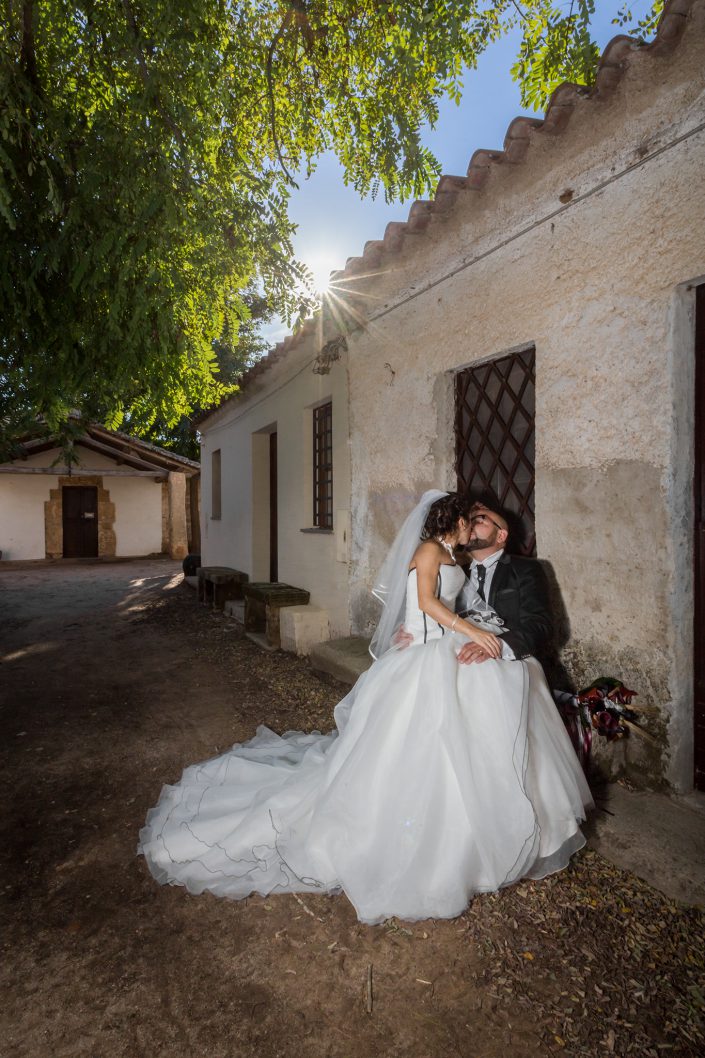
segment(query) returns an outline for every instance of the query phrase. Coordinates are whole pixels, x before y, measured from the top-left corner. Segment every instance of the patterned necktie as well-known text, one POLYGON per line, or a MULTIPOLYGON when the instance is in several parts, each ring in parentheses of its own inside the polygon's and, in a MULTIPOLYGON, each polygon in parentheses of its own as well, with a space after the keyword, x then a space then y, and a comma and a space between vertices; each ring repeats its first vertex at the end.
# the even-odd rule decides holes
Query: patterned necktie
POLYGON ((485 601, 484 586, 485 583, 486 569, 484 565, 478 564, 476 568, 478 583, 478 594, 483 601, 485 601))

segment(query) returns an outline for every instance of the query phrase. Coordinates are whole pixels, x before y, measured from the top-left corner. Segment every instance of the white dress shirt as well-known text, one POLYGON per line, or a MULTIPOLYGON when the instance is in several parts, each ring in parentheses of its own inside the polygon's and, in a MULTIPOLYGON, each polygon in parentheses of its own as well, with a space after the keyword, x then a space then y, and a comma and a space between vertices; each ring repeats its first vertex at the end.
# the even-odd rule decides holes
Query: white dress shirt
POLYGON ((490 590, 497 563, 504 553, 503 547, 479 562, 473 558, 470 567, 470 572, 465 586, 460 593, 459 608, 469 608, 468 597, 472 597, 478 588, 478 580, 477 567, 482 564, 485 569, 484 595, 485 601, 489 601, 490 590))
MULTIPOLYGON (((479 582, 477 571, 478 566, 482 565, 485 569, 485 578, 483 592, 488 608, 491 584, 499 560, 504 553, 503 547, 480 562, 474 559, 471 563, 469 575, 466 580, 466 584, 460 593, 457 604, 458 610, 470 609, 477 600, 476 594, 478 590, 479 582)), ((515 660, 516 655, 507 642, 502 639, 502 660, 515 660)))

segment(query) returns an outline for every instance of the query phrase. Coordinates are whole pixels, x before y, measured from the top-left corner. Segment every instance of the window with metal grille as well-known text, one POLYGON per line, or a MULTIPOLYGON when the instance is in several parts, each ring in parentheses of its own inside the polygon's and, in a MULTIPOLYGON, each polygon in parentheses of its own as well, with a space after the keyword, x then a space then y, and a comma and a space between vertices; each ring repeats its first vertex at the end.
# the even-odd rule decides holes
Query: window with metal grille
POLYGON ((333 485, 332 462, 332 401, 313 409, 313 527, 329 530, 333 528, 333 485))
POLYGON ((522 523, 523 537, 515 549, 526 555, 535 555, 534 491, 535 433, 535 349, 531 349, 458 372, 455 385, 455 406, 456 469, 459 491, 488 492, 496 496, 502 506, 513 512, 522 523))

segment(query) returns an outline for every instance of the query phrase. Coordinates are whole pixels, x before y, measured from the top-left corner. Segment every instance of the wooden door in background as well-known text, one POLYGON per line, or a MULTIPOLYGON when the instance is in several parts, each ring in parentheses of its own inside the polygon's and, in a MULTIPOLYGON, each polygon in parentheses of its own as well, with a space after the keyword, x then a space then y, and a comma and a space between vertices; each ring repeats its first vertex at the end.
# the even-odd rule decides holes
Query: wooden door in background
POLYGON ((277 475, 277 431, 270 433, 269 462, 269 477, 270 517, 270 582, 278 582, 278 530, 277 507, 278 490, 277 475))
POLYGON ((62 492, 63 548, 63 558, 98 557, 98 530, 97 487, 77 486, 63 486, 62 492))
POLYGON ((696 288, 695 343, 695 454, 694 511, 694 665, 694 782, 697 789, 705 790, 705 284, 696 288))

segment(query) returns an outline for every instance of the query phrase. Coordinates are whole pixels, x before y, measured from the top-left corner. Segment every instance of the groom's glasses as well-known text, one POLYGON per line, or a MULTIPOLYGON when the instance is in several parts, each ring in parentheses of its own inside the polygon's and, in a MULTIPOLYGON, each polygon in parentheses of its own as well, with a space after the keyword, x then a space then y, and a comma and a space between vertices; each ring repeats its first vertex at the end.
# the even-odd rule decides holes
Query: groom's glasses
POLYGON ((487 515, 482 514, 471 517, 469 521, 470 526, 473 528, 478 524, 490 523, 500 530, 504 529, 501 525, 487 515))

